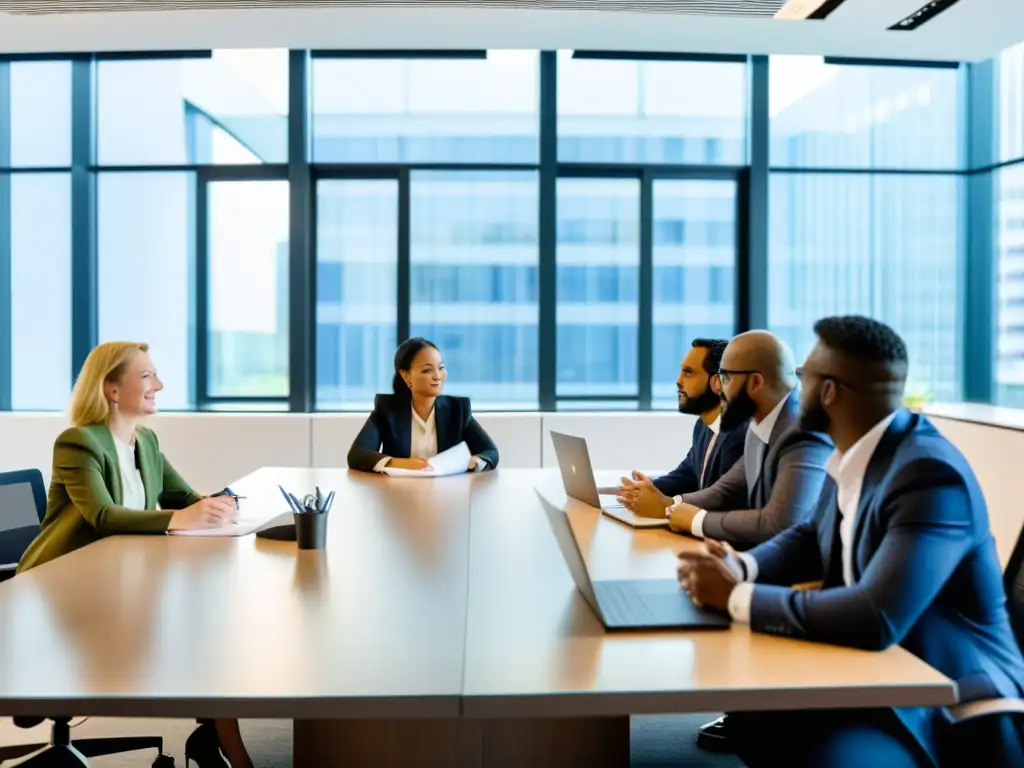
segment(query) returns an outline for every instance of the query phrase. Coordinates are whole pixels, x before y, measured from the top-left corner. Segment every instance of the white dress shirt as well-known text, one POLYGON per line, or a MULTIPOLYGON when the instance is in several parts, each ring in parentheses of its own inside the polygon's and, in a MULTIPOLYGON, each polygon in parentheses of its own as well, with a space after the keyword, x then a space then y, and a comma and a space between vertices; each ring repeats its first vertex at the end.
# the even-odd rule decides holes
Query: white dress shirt
MULTIPOLYGON (((837 485, 837 504, 840 517, 840 535, 843 577, 845 585, 852 586, 855 582, 853 571, 853 532, 864 478, 871 459, 878 445, 895 416, 894 412, 874 426, 844 453, 834 451, 827 462, 826 471, 837 485)), ((749 624, 752 595, 758 570, 756 560, 748 553, 738 553, 746 571, 742 576, 744 583, 737 585, 730 595, 728 609, 734 621, 749 624)))
MULTIPOLYGON (((774 429, 784 405, 792 395, 790 394, 781 400, 766 417, 759 422, 751 421, 748 428, 758 439, 758 454, 756 458, 756 465, 759 471, 763 463, 764 455, 774 429)), ((707 514, 707 510, 701 510, 695 515, 691 525, 691 534, 698 538, 704 538, 702 524, 707 514)), ((676 505, 682 502, 682 496, 675 496, 674 501, 676 505)), ((665 511, 670 517, 672 507, 665 511)), ((720 426, 720 417, 716 422, 716 426, 720 426)))
POLYGON ((136 443, 134 439, 131 444, 126 444, 116 436, 112 435, 117 453, 122 490, 122 506, 129 509, 144 510, 146 503, 145 490, 140 471, 136 461, 136 443))
MULTIPOLYGON (((432 408, 426 420, 422 419, 410 404, 412 419, 410 441, 410 458, 417 458, 430 459, 439 453, 438 448, 435 415, 436 409, 432 408)), ((383 457, 374 467, 374 471, 381 473, 393 457, 383 457)), ((488 465, 485 460, 477 456, 476 471, 481 471, 488 465)))

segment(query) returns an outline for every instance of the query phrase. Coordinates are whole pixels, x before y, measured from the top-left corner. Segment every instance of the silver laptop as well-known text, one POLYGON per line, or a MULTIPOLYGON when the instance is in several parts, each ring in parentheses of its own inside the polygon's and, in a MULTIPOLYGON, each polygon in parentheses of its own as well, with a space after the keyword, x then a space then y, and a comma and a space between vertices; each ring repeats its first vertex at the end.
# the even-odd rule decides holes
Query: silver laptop
POLYGON ((538 492, 539 496, 563 557, 576 585, 605 628, 609 630, 669 628, 722 629, 731 626, 729 616, 697 608, 675 579, 638 580, 591 580, 577 540, 565 511, 554 506, 538 492))
POLYGON ((668 520, 664 518, 649 518, 636 515, 616 501, 614 496, 605 496, 603 502, 594 476, 585 439, 553 431, 550 432, 565 491, 567 495, 593 507, 601 509, 604 514, 610 517, 635 528, 651 528, 668 527, 668 520))

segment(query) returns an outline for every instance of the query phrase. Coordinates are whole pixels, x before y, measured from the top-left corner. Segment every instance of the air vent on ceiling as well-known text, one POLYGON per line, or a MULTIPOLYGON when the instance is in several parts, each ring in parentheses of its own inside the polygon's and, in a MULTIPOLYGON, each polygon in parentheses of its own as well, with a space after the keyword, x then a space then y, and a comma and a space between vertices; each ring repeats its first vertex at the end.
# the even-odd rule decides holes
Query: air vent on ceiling
POLYGON ((892 26, 887 29, 894 31, 913 31, 934 18, 941 13, 957 3, 959 0, 932 0, 932 1, 892 26))
POLYGON ((824 20, 846 0, 788 0, 774 17, 782 20, 824 20))
POLYGON ((0 12, 22 15, 117 12, 152 12, 159 11, 341 8, 422 7, 482 9, 516 9, 602 11, 710 16, 773 17, 784 4, 786 0, 7 0, 0 3, 0 12))

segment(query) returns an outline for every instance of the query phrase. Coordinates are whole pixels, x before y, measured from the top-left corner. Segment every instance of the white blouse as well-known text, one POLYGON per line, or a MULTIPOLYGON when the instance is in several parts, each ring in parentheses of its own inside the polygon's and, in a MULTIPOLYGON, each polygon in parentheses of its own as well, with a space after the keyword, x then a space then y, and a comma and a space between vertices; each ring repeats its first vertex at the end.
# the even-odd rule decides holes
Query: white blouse
POLYGON ((117 452, 122 489, 122 506, 129 509, 142 510, 146 509, 146 501, 145 490, 141 474, 136 462, 136 442, 134 438, 131 445, 125 443, 112 434, 117 452))

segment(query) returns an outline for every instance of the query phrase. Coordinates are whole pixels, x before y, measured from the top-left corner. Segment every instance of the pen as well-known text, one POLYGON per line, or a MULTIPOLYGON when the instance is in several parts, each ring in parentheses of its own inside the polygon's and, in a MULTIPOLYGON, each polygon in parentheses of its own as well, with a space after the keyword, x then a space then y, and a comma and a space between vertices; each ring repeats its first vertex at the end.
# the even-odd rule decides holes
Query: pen
POLYGON ((283 495, 290 509, 295 513, 299 513, 302 511, 296 503, 294 503, 293 498, 290 493, 285 490, 280 484, 279 489, 283 495))
POLYGON ((322 510, 325 514, 329 512, 333 503, 335 492, 331 491, 328 495, 324 503, 322 510))

